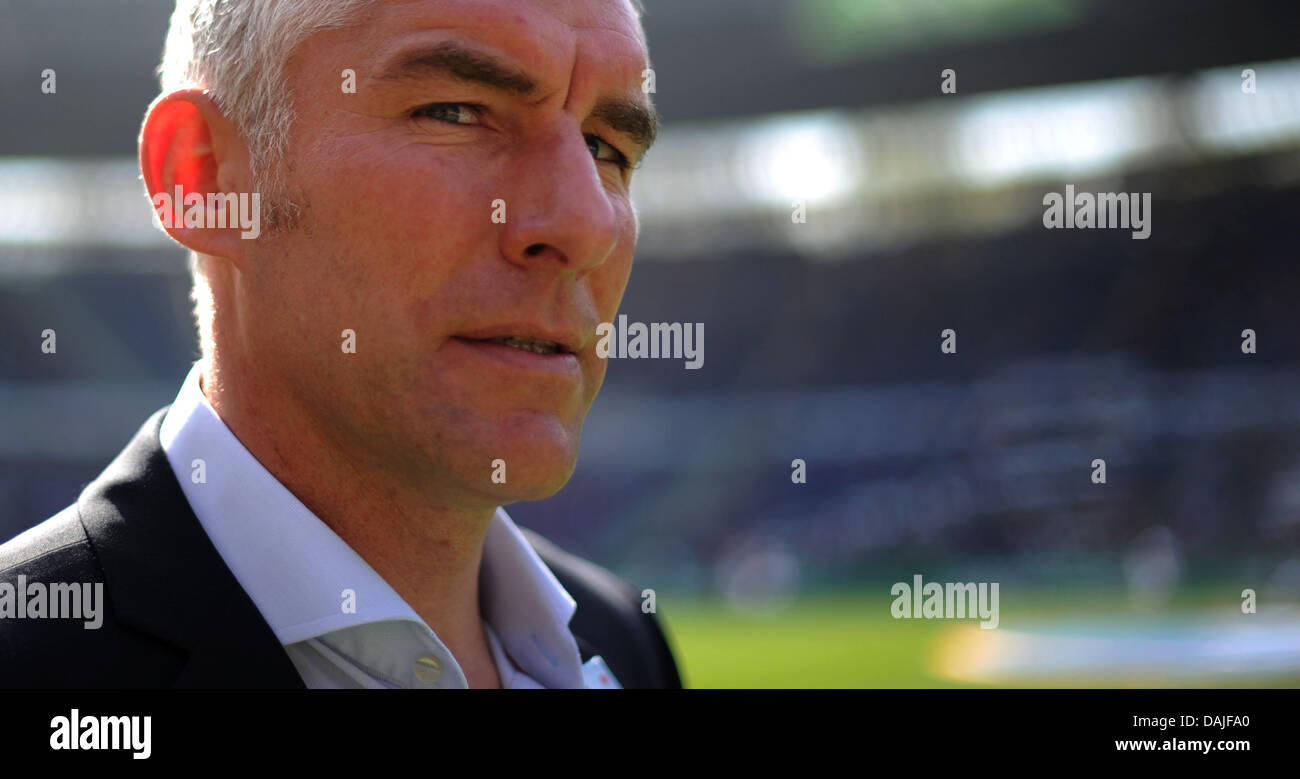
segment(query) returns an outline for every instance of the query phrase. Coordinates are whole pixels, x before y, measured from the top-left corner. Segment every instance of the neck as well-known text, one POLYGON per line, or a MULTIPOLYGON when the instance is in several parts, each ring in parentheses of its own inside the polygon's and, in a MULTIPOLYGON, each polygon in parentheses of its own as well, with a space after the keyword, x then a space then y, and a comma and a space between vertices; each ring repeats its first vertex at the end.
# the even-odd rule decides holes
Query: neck
POLYGON ((219 416, 250 453, 285 487, 383 577, 440 638, 469 675, 472 686, 492 686, 496 676, 480 615, 478 582, 484 539, 495 508, 451 506, 419 484, 407 484, 400 469, 382 467, 340 443, 329 429, 299 404, 293 389, 231 360, 219 360, 215 357, 202 368, 202 390, 219 416))

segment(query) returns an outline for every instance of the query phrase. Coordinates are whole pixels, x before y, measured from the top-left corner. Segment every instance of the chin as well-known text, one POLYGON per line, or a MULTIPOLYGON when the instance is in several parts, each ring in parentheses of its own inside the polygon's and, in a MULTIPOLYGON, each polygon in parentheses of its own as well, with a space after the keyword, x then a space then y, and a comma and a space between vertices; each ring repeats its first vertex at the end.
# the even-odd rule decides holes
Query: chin
POLYGON ((500 505, 524 501, 539 501, 555 495, 567 484, 576 467, 576 459, 557 457, 549 460, 525 459, 516 458, 513 462, 507 458, 507 472, 507 479, 505 484, 492 484, 490 493, 495 501, 500 505))
POLYGON ((489 463, 499 458, 505 461, 505 484, 490 484, 491 491, 504 503, 509 502, 542 500, 559 492, 568 482, 576 468, 580 432, 563 425, 553 417, 542 419, 532 416, 503 426, 495 446, 479 447, 482 452, 496 452, 484 460, 489 463))

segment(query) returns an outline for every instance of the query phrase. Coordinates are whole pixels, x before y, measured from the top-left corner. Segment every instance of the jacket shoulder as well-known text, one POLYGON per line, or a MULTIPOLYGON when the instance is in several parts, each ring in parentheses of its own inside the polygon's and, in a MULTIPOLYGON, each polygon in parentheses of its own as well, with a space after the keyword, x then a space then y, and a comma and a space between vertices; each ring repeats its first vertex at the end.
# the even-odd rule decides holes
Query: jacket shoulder
POLYGON ((34 566, 43 569, 82 565, 86 562, 74 547, 89 546, 89 539, 80 523, 75 505, 71 505, 39 524, 21 533, 0 546, 0 577, 15 569, 22 568, 29 572, 34 566))
POLYGON ((631 584, 604 568, 566 551, 532 530, 521 528, 522 532, 544 562, 578 604, 570 626, 583 651, 584 661, 590 654, 600 654, 624 688, 680 688, 682 684, 678 669, 663 627, 655 614, 643 612, 641 594, 631 584))
POLYGON ((113 619, 103 572, 74 504, 0 546, 0 688, 50 688, 159 685, 180 661, 160 644, 123 628, 113 619))

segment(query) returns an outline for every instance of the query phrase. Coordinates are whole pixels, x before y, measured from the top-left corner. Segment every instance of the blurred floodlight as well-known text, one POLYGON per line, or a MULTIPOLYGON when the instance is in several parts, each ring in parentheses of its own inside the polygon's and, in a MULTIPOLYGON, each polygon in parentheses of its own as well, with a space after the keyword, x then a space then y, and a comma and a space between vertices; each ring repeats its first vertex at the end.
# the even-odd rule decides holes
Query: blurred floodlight
POLYGON ((88 246, 131 248, 154 248, 167 245, 165 237, 153 227, 136 160, 129 158, 70 160, 47 158, 0 158, 0 245, 39 247, 88 246))
POLYGON ((861 161, 851 130, 845 118, 831 114, 815 114, 761 122, 750 134, 744 148, 750 181, 741 190, 752 202, 790 209, 792 201, 800 201, 813 208, 838 202, 852 191, 861 161))
POLYGON ((1212 70, 1199 74, 1191 93, 1190 112, 1197 122, 1196 133, 1202 146, 1216 151, 1231 152, 1295 143, 1300 137, 1300 61, 1290 61, 1249 68, 1255 71, 1255 92, 1243 91, 1245 66, 1212 70))
POLYGON ((1093 176, 1119 168, 1123 163, 1157 150, 1163 141, 1159 126, 1150 120, 1149 109, 1162 103, 1162 92, 1149 80, 1129 80, 1106 84, 1042 89, 977 97, 957 115, 960 176, 984 186, 1046 175, 1093 176))

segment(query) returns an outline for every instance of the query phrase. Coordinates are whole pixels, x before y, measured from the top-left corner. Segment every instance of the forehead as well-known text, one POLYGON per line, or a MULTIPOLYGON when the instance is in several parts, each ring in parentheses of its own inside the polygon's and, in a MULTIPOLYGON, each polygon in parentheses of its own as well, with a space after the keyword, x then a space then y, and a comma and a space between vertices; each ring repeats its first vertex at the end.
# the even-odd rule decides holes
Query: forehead
POLYGON ((352 34, 344 39, 360 46, 370 66, 378 67, 404 46, 434 37, 454 37, 483 44, 504 54, 530 71, 545 73, 562 64, 572 70, 589 67, 628 72, 630 78, 641 79, 641 71, 649 64, 643 29, 628 0, 377 0, 362 16, 352 34))

